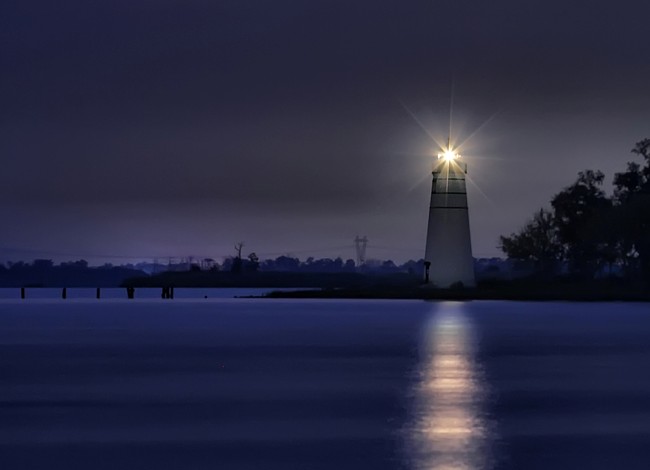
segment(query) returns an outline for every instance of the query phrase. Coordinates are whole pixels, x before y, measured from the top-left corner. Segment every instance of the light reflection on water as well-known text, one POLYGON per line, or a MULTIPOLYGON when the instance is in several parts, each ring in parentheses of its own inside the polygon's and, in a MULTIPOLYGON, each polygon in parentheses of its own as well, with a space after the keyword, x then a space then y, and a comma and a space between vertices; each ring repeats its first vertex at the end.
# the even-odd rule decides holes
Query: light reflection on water
POLYGON ((432 318, 426 329, 423 338, 421 363, 414 395, 411 424, 407 427, 407 446, 411 468, 433 470, 486 470, 492 467, 489 452, 489 424, 485 417, 484 409, 487 392, 475 359, 475 340, 470 320, 464 315, 462 303, 446 302, 435 306, 432 318))

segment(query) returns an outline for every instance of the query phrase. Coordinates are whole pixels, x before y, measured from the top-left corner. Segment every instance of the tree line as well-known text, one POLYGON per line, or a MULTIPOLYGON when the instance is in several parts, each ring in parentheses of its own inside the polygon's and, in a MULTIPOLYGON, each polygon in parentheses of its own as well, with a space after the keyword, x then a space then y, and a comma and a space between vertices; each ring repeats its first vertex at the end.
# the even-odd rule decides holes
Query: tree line
POLYGON ((49 286, 101 287, 118 286, 126 279, 158 274, 169 271, 176 272, 194 272, 201 271, 231 274, 267 272, 388 274, 407 273, 416 276, 423 271, 423 260, 416 261, 411 260, 401 264, 397 264, 390 260, 370 260, 366 265, 356 266, 353 260, 339 258, 309 258, 302 260, 296 257, 285 255, 272 259, 261 260, 253 253, 245 257, 238 251, 237 256, 226 258, 221 265, 211 258, 209 264, 201 264, 189 262, 171 265, 153 265, 149 263, 128 264, 119 266, 108 264, 92 267, 85 259, 55 264, 51 259, 36 259, 31 262, 21 261, 0 263, 0 287, 49 286))
POLYGON ((107 265, 96 267, 92 267, 84 260, 65 262, 55 265, 51 259, 38 259, 30 263, 22 261, 8 263, 6 266, 0 262, 0 287, 17 287, 34 286, 43 287, 64 286, 87 287, 105 287, 118 286, 123 280, 131 277, 144 276, 146 273, 131 266, 117 266, 107 265))
POLYGON ((614 175, 614 191, 610 196, 603 190, 604 174, 597 170, 587 170, 579 172, 576 181, 552 197, 549 208, 540 208, 518 232, 500 238, 500 248, 510 259, 529 260, 535 264, 535 276, 546 279, 562 275, 581 280, 590 280, 603 273, 612 274, 632 280, 639 279, 650 281, 650 138, 636 143, 631 151, 640 162, 628 162, 626 170, 614 175))

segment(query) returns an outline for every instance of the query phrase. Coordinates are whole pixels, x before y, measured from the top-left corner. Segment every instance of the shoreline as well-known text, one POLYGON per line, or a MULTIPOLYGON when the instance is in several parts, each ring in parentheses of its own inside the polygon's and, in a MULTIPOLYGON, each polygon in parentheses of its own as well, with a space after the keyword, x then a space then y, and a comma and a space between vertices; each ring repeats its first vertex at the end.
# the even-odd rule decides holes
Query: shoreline
POLYGON ((467 289, 432 289, 428 288, 394 289, 379 288, 359 289, 342 288, 338 289, 320 289, 293 291, 275 290, 259 298, 298 299, 347 299, 424 300, 441 300, 462 301, 485 300, 530 301, 573 301, 596 302, 650 302, 650 291, 646 289, 571 289, 564 286, 560 288, 554 288, 514 289, 510 288, 490 289, 483 288, 467 289))

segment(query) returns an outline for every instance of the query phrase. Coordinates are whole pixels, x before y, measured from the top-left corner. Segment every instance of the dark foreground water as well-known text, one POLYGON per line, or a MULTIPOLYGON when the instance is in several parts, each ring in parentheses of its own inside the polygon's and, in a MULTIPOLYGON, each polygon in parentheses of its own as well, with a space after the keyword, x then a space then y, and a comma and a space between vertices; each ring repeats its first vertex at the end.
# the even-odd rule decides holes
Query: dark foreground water
POLYGON ((190 300, 26 300, 0 300, 0 469, 442 469, 650 469, 650 304, 374 301, 190 300))

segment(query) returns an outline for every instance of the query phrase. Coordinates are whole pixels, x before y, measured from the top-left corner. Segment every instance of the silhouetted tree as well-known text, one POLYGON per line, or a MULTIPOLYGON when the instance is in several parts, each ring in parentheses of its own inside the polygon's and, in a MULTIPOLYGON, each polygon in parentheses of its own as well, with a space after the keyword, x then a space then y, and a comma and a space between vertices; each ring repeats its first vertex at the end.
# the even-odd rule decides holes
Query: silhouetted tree
POLYGON ((604 174, 599 171, 587 170, 579 173, 576 182, 569 186, 553 197, 551 204, 554 210, 554 220, 557 230, 558 238, 562 244, 571 273, 575 276, 587 279, 592 278, 603 260, 607 249, 609 240, 604 235, 603 229, 608 222, 607 217, 613 202, 607 197, 601 187, 604 180, 604 174))
POLYGON ((276 258, 274 262, 274 270, 281 271, 298 271, 300 268, 300 259, 292 257, 283 255, 276 258))
POLYGON ((22 261, 10 264, 10 269, 0 269, 0 286, 59 286, 63 285, 74 286, 89 286, 93 287, 104 286, 117 286, 126 279, 130 277, 146 275, 143 271, 129 269, 124 266, 112 267, 108 266, 90 267, 85 260, 70 262, 64 262, 55 266, 51 260, 37 259, 30 264, 22 261))
POLYGON ((384 273, 389 273, 398 272, 398 268, 395 263, 391 260, 387 260, 383 262, 382 262, 380 267, 380 271, 384 273))
POLYGON ((622 265, 627 276, 640 272, 645 280, 650 281, 650 138, 636 143, 631 152, 643 159, 643 163, 629 162, 626 171, 614 174, 614 198, 608 198, 602 188, 604 177, 603 172, 588 170, 579 173, 576 182, 562 190, 551 199, 552 213, 542 211, 519 232, 508 237, 500 237, 501 248, 510 258, 534 260, 538 263, 542 256, 556 256, 556 248, 551 248, 549 255, 543 255, 545 249, 552 247, 556 244, 548 242, 553 234, 562 249, 557 251, 567 261, 571 274, 586 279, 593 278, 594 274, 606 265, 610 267, 610 274, 614 264, 622 265))
POLYGON ((421 276, 424 271, 424 259, 417 260, 419 261, 411 260, 407 261, 407 262, 400 266, 401 270, 415 276, 421 276))
POLYGON ((618 214, 616 227, 618 228, 619 242, 621 248, 624 265, 628 266, 638 259, 642 276, 645 280, 650 281, 650 139, 645 139, 637 143, 631 152, 644 159, 644 167, 634 162, 628 162, 627 171, 615 174, 614 180, 616 209, 618 214))
POLYGON ((519 232, 500 237, 500 248, 510 259, 529 260, 534 262, 537 273, 546 276, 553 274, 558 261, 562 258, 563 248, 558 236, 558 232, 554 220, 554 214, 542 208, 534 216, 519 232))
POLYGON ((32 264, 33 268, 38 271, 42 271, 51 270, 54 266, 54 264, 52 260, 48 259, 35 259, 32 264))
MULTIPOLYGON (((88 262, 85 260, 81 259, 81 260, 66 262, 61 263, 60 266, 63 267, 75 270, 83 269, 87 269, 88 267, 88 262)), ((126 266, 132 269, 133 265, 131 265, 127 264, 126 266)))
POLYGON ((350 259, 346 260, 343 266, 343 270, 346 272, 355 272, 356 270, 356 264, 354 260, 353 259, 350 259))
POLYGON ((242 272, 243 262, 241 256, 241 254, 244 244, 243 242, 237 242, 235 246, 236 257, 232 261, 231 268, 231 272, 236 274, 242 272))
POLYGON ((246 264, 246 270, 250 272, 257 272, 260 265, 258 255, 257 257, 256 253, 253 252, 248 255, 248 260, 246 264))
POLYGON ((243 242, 239 242, 235 244, 235 246, 236 256, 241 259, 241 254, 244 244, 243 242))

